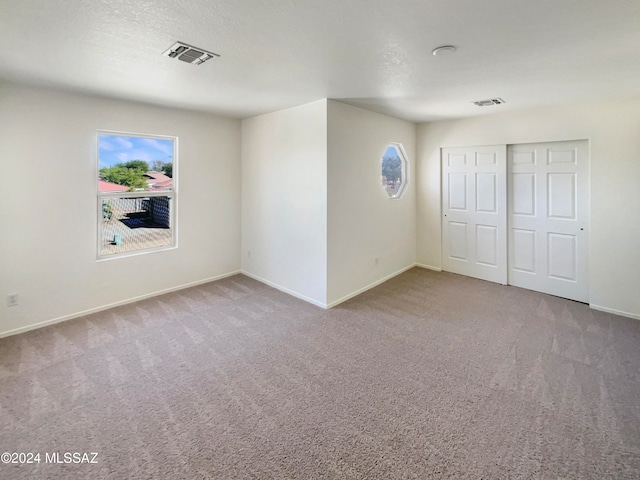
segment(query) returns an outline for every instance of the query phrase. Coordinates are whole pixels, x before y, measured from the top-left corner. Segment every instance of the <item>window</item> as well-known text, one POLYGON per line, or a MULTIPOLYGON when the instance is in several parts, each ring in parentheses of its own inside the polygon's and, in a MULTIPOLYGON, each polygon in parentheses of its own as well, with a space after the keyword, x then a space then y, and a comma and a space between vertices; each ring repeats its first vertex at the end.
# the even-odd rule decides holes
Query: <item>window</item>
POLYGON ((407 164, 406 155, 401 144, 397 143, 390 143, 386 149, 383 155, 381 164, 382 184, 390 199, 396 199, 401 197, 407 183, 407 164))
POLYGON ((153 135, 122 134, 115 132, 98 132, 98 258, 108 258, 135 253, 154 251, 175 247, 176 243, 176 178, 177 138, 153 135))

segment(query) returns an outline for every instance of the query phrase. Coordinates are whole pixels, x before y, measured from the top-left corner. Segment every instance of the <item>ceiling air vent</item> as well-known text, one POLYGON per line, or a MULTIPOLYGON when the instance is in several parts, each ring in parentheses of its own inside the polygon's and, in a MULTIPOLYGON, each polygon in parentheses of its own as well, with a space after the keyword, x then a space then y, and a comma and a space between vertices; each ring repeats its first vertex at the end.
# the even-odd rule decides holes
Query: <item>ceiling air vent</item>
POLYGON ((503 104, 506 102, 503 99, 499 98, 492 98, 494 99, 490 99, 475 101, 473 102, 475 105, 483 107, 483 106, 487 106, 503 104))
POLYGON ((208 60, 219 57, 219 55, 181 42, 177 42, 162 54, 171 58, 176 58, 179 60, 196 65, 199 65, 208 60))

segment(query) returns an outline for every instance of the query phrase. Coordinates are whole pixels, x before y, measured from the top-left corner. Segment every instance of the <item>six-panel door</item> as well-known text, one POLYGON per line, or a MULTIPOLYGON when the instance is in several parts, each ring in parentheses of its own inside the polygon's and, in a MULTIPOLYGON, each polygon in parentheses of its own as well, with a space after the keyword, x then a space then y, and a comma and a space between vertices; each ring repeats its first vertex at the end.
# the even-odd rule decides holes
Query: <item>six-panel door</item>
POLYGON ((505 284, 507 280, 506 199, 506 146, 497 146, 467 147, 461 148, 446 148, 442 150, 443 226, 443 270, 505 284))
POLYGON ((588 190, 589 174, 587 141, 574 141, 508 146, 509 186, 509 236, 509 284, 588 303, 588 233, 589 205, 588 190))

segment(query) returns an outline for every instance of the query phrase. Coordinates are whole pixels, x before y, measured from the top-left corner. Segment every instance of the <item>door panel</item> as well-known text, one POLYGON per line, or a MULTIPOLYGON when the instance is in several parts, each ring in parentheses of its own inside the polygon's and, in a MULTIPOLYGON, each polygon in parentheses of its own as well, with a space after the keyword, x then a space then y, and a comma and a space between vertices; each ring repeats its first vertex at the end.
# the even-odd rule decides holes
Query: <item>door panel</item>
POLYGON ((447 165, 451 167, 461 167, 466 166, 467 162, 467 156, 465 152, 458 153, 452 153, 447 157, 448 161, 447 160, 447 165))
POLYGON ((475 159, 476 157, 476 166, 496 165, 497 161, 497 157, 496 152, 476 152, 475 159))
POLYGON ((497 196, 496 173, 476 173, 476 204, 478 212, 489 213, 496 213, 497 205, 497 196))
POLYGON ((584 302, 588 302, 588 232, 589 208, 588 191, 589 179, 588 146, 586 141, 576 141, 508 146, 508 168, 509 228, 508 232, 509 254, 508 280, 509 284, 584 302))
POLYGON ((577 280, 576 273, 576 236, 556 233, 548 233, 548 275, 553 278, 571 281, 575 282, 577 280))
POLYGON ((476 242, 477 262, 486 265, 497 267, 498 252, 497 251, 497 227, 488 225, 476 225, 476 242))
POLYGON ((466 174, 462 173, 451 173, 448 175, 449 179, 449 209, 456 210, 467 211, 467 187, 466 174))
POLYGON ((567 148, 557 147, 551 147, 547 150, 548 154, 548 165, 559 164, 576 164, 577 160, 576 149, 571 147, 567 148))
POLYGON ((514 193, 512 203, 513 212, 520 215, 535 215, 535 196, 536 192, 535 187, 535 174, 529 173, 517 173, 512 175, 512 181, 514 189, 514 193))
POLYGON ((535 271, 535 256, 536 232, 531 230, 517 229, 512 229, 513 240, 511 247, 513 251, 511 268, 530 273, 535 271))
POLYGON ((548 214, 549 218, 561 218, 575 220, 576 186, 576 177, 575 173, 553 173, 548 175, 548 214))
POLYGON ((535 150, 517 150, 512 152, 512 158, 511 162, 515 165, 536 165, 536 154, 535 150))
POLYGON ((467 224, 459 222, 450 222, 449 225, 450 238, 449 249, 449 254, 451 258, 465 261, 468 259, 467 228, 467 224))
POLYGON ((443 270, 505 284, 507 280, 506 179, 506 146, 491 146, 456 148, 446 148, 442 150, 443 186, 443 233, 443 270))

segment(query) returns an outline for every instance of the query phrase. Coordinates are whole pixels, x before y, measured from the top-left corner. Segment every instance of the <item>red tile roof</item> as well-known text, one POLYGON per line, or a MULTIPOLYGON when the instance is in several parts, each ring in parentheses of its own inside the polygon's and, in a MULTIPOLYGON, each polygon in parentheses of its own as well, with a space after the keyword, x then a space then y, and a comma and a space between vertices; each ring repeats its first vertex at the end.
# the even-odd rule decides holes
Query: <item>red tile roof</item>
POLYGON ((108 182, 101 180, 99 180, 99 191, 102 192, 119 192, 128 191, 129 187, 122 185, 117 184, 108 182))
POLYGON ((144 175, 149 178, 148 183, 154 184, 158 182, 163 182, 170 181, 171 177, 159 172, 155 172, 149 171, 144 174, 144 175))
POLYGON ((162 173, 149 171, 144 174, 147 178, 147 183, 151 189, 158 190, 164 190, 172 188, 173 179, 170 177, 162 173))
POLYGON ((161 182, 155 183, 151 186, 151 188, 156 189, 171 189, 173 181, 170 177, 169 180, 161 182))

